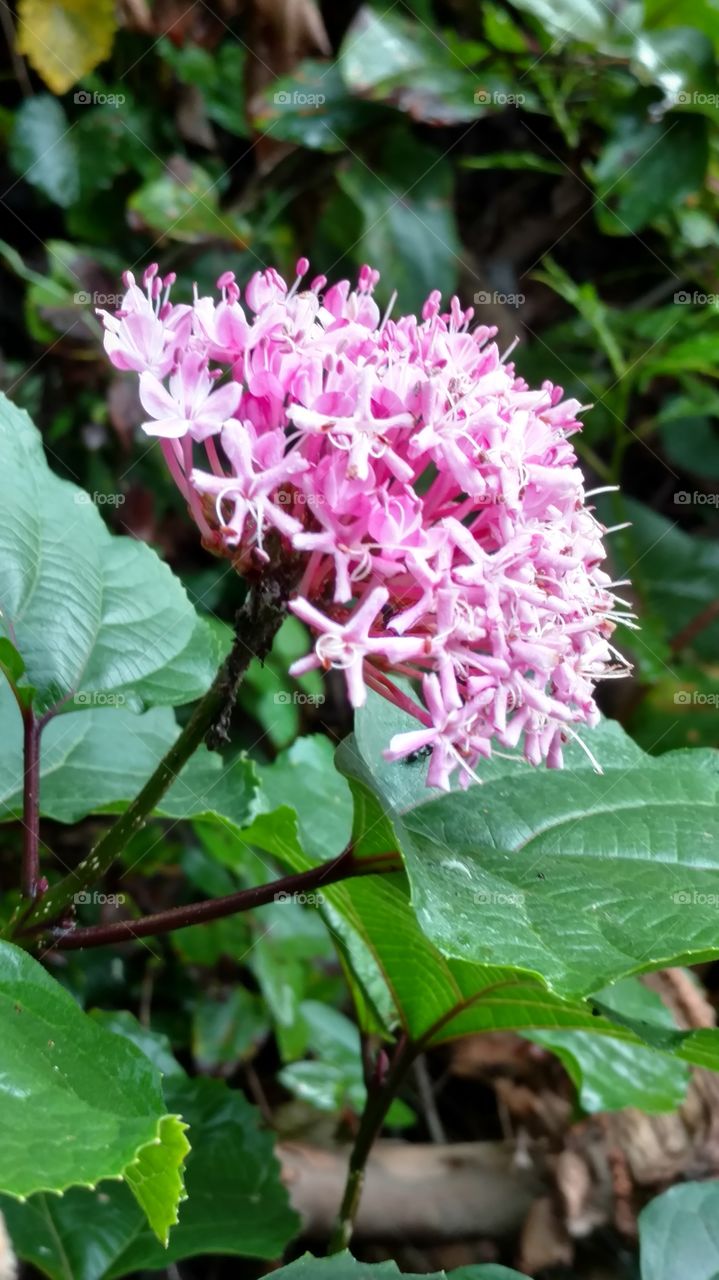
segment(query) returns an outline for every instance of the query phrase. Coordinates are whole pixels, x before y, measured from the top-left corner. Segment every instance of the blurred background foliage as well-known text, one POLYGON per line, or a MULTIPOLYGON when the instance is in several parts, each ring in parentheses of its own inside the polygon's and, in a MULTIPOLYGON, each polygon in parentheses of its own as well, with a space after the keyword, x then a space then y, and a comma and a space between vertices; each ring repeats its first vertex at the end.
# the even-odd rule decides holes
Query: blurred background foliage
MULTIPOLYGON (((477 321, 498 325, 502 350, 521 340, 512 358, 527 381, 553 380, 591 409, 576 446, 608 527, 616 578, 626 578, 643 627, 618 639, 635 664, 634 679, 610 686, 607 707, 648 750, 717 742, 718 651, 719 360, 719 117, 717 0, 420 0, 358 5, 300 0, 20 0, 14 10, 0 6, 6 40, 1 87, 0 386, 41 424, 53 467, 90 490, 112 528, 151 542, 169 560, 224 643, 242 588, 232 573, 201 550, 159 454, 137 428, 142 415, 133 377, 115 373, 104 358, 95 307, 118 305, 121 271, 156 261, 179 276, 175 294, 210 290, 223 270, 234 269, 241 284, 269 263, 292 277, 298 255, 335 280, 368 261, 381 270, 381 303, 397 292, 396 313, 417 310, 433 287, 474 304, 477 321)), ((239 1080, 283 1132, 294 1134, 325 1113, 352 1129, 364 1098, 356 1025, 345 1016, 347 988, 324 923, 301 904, 286 903, 179 934, 151 949, 70 953, 58 974, 87 1007, 132 1008, 199 1071, 239 1080)), ((350 727, 341 684, 288 680, 286 667, 307 645, 301 625, 293 619, 282 629, 268 666, 251 670, 234 723, 233 747, 250 749, 279 805, 287 793, 317 808, 339 849, 349 817, 345 783, 331 772, 332 742, 350 727)), ((125 854, 132 896, 145 910, 267 879, 267 859, 239 858, 232 833, 198 825, 139 835, 125 854)), ((85 827, 53 830, 54 846, 71 862, 90 838, 85 827)), ((448 1099, 444 1117, 450 1137, 466 1137, 467 1116, 448 1099)), ((412 1107, 398 1101, 390 1120, 395 1128, 415 1123, 412 1107)))
MULTIPOLYGON (((591 479, 623 490, 600 500, 608 524, 633 523, 612 537, 619 576, 631 575, 644 629, 621 640, 636 661, 636 679, 612 709, 647 748, 712 742, 715 694, 719 693, 716 523, 719 482, 716 289, 719 96, 716 71, 719 13, 715 0, 534 0, 318 6, 314 0, 120 0, 20 0, 13 18, 2 6, 8 43, 2 85, 0 384, 40 420, 61 467, 94 492, 121 496, 105 508, 111 522, 162 547, 207 611, 229 618, 237 588, 201 555, 154 453, 136 433, 140 410, 130 380, 113 375, 102 355, 94 306, 115 304, 122 269, 156 260, 178 274, 181 289, 208 290, 228 266, 243 280, 269 262, 291 274, 298 254, 310 255, 313 269, 336 278, 368 260, 382 271, 381 301, 397 290, 399 311, 416 310, 432 287, 474 303, 478 320, 497 324, 505 347, 518 336, 517 369, 531 381, 552 378, 592 409, 578 447, 591 479)), ((276 748, 288 744, 300 726, 296 704, 267 716, 268 681, 259 673, 244 698, 276 748)))

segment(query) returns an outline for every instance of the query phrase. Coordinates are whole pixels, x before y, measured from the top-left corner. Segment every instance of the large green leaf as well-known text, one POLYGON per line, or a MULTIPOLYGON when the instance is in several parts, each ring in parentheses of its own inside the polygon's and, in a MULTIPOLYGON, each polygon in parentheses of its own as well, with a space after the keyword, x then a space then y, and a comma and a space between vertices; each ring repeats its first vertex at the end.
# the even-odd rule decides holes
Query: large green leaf
POLYGON ((719 1275, 719 1182, 712 1181, 674 1186, 651 1202, 640 1215, 639 1223, 641 1250, 641 1280, 676 1280, 680 1277, 695 1280, 716 1280, 719 1275))
MULTIPOLYGON (((672 1058, 716 1067, 719 1063, 719 1031, 683 1033, 674 1029, 652 995, 632 982, 611 988, 589 1002, 561 998, 513 967, 474 964, 444 956, 418 926, 402 875, 364 877, 324 888, 319 884, 318 906, 355 982, 388 1028, 400 1023, 411 1039, 426 1046, 488 1030, 546 1031, 549 1048, 555 1035, 586 1103, 603 1109, 632 1104, 644 1086, 651 1105, 659 1110, 675 1106, 686 1080, 685 1067, 672 1058), (637 1048, 632 1073, 627 1074, 626 1059, 630 1046, 637 1048), (602 1071, 602 1061, 611 1063, 616 1049, 619 1059, 616 1070, 602 1071), (594 1051, 586 1041, 599 1041, 594 1051)), ((284 782, 285 807, 257 818, 241 839, 277 856, 292 870, 304 870, 321 860, 324 806, 315 806, 313 824, 300 772, 293 776, 281 756, 276 764, 263 771, 266 789, 275 769, 284 782), (299 819, 288 806, 295 805, 299 819)), ((405 802, 424 785, 420 772, 427 764, 391 765, 381 762, 386 786, 399 769, 405 802)), ((369 738, 381 737, 397 712, 374 699, 362 723, 369 738)), ((641 758, 641 753, 609 725, 607 731, 617 760, 641 758)), ((311 739, 304 748, 307 769, 313 750, 319 763, 325 754, 319 739, 311 739)), ((496 775, 523 767, 495 760, 496 775)), ((331 769, 326 767, 324 788, 333 788, 331 769)))
POLYGON ((0 1123, 4 1134, 0 1154, 0 1190, 19 1198, 47 1191, 61 1192, 78 1185, 92 1187, 105 1178, 125 1179, 163 1243, 176 1216, 182 1189, 181 1167, 188 1147, 179 1118, 166 1112, 158 1072, 135 1046, 110 1033, 81 1011, 73 999, 27 953, 0 941, 0 1079, 0 1123))
MULTIPOLYGON (((448 955, 482 964, 501 964, 539 975, 553 991, 573 995, 590 992, 625 975, 689 959, 709 958, 717 953, 716 906, 719 771, 713 751, 673 752, 659 758, 647 757, 626 739, 617 750, 617 728, 604 725, 584 736, 605 770, 600 776, 586 764, 550 773, 507 762, 482 785, 422 802, 393 817, 412 887, 412 900, 421 928, 448 955)), ((354 777, 360 823, 378 820, 366 801, 373 787, 386 807, 392 804, 391 787, 370 730, 368 747, 364 732, 371 713, 359 714, 355 744, 343 744, 338 758, 344 771, 354 777)))
POLYGON ((25 660, 26 681, 36 689, 34 704, 40 714, 110 703, 180 703, 200 696, 211 681, 217 653, 205 624, 200 623, 180 583, 147 545, 130 538, 111 536, 90 496, 52 473, 46 464, 40 436, 26 414, 0 397, 0 507, 4 513, 0 537, 0 628, 25 660))
POLYGON ((258 1113, 241 1095, 220 1082, 204 1079, 191 1080, 175 1075, 164 1084, 168 1105, 181 1111, 191 1125, 193 1146, 187 1162, 187 1198, 181 1206, 178 1225, 172 1230, 167 1249, 161 1247, 146 1228, 136 1205, 124 1186, 106 1182, 95 1192, 75 1188, 61 1198, 34 1195, 24 1206, 4 1200, 3 1209, 18 1255, 54 1280, 115 1280, 140 1270, 164 1270, 171 1263, 200 1254, 228 1254, 270 1259, 279 1255, 300 1225, 289 1204, 269 1134, 260 1129, 258 1113))

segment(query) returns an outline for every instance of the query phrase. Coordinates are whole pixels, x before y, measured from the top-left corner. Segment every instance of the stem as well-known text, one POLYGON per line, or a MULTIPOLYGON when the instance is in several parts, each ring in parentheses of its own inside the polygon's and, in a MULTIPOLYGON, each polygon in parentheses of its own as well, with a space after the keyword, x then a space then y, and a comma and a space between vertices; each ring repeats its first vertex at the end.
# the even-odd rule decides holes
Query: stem
POLYGON ((53 943, 58 949, 69 950, 113 944, 165 933, 247 911, 275 900, 283 900, 297 893, 306 893, 351 877, 397 871, 401 865, 398 856, 392 852, 372 859, 357 859, 350 848, 335 858, 303 872, 283 877, 264 885, 243 890, 214 899, 172 908, 137 919, 117 921, 110 924, 77 928, 54 932, 53 943))
POLYGON ((24 830, 21 887, 22 895, 32 901, 37 897, 39 888, 39 807, 40 763, 40 735, 42 726, 29 707, 23 711, 23 748, 24 768, 23 791, 23 824, 24 830))
POLYGON ((187 724, 137 796, 102 837, 88 856, 66 877, 43 897, 21 923, 23 933, 30 926, 46 925, 63 915, 72 905, 76 894, 94 884, 105 874, 131 838, 144 826, 156 806, 202 741, 206 738, 208 747, 215 748, 227 739, 227 726, 239 685, 253 658, 263 659, 270 650, 276 633, 285 615, 285 597, 276 582, 271 580, 251 590, 236 619, 234 645, 219 670, 211 687, 198 704, 187 724))
POLYGON ((392 1062, 384 1081, 375 1080, 374 1087, 368 1089, 367 1099, 348 1164, 348 1172, 342 1201, 328 1247, 328 1255, 339 1253, 349 1246, 362 1194, 367 1161, 373 1145, 379 1135, 392 1102, 418 1051, 418 1047, 403 1034, 398 1041, 392 1062))

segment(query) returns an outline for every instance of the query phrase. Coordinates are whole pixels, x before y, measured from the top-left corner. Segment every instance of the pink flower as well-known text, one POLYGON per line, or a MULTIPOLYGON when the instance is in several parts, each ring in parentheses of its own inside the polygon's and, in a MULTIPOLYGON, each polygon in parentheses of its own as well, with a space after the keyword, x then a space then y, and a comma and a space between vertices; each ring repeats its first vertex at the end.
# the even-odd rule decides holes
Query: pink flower
POLYGON ((165 388, 154 374, 146 371, 141 374, 139 390, 141 403, 152 420, 144 423, 143 427, 148 434, 170 438, 181 438, 189 433, 195 441, 204 441, 208 436, 218 433, 237 408, 241 398, 241 387, 233 381, 213 390, 215 379, 209 374, 204 355, 189 350, 169 380, 169 390, 165 388))
MULTIPOLYGON (((182 349, 189 335, 192 322, 192 308, 188 306, 168 307, 166 298, 162 301, 162 282, 156 275, 156 268, 150 267, 145 275, 146 294, 138 288, 131 273, 126 272, 125 281, 128 287, 119 311, 114 315, 102 309, 97 309, 105 325, 105 345, 109 358, 118 369, 138 372, 149 371, 161 379, 173 368, 178 350, 182 349)), ((165 282, 168 290, 174 278, 168 278, 169 283, 165 282)))
POLYGON ((218 280, 219 298, 196 298, 192 308, 169 303, 169 284, 148 270, 145 295, 128 276, 128 292, 116 316, 104 315, 107 352, 116 366, 138 372, 148 435, 161 435, 164 455, 208 546, 227 555, 243 574, 293 576, 297 596, 289 606, 316 636, 313 651, 291 668, 295 676, 317 667, 343 669, 352 706, 360 707, 370 687, 417 718, 418 728, 395 736, 387 750, 392 760, 429 747, 428 784, 444 788, 481 779, 481 762, 496 750, 522 751, 529 763, 561 767, 563 745, 596 720, 595 683, 629 669, 610 641, 616 622, 632 618, 603 569, 603 531, 588 503, 570 436, 580 429, 578 404, 548 382, 531 390, 498 351, 491 328, 476 326, 455 297, 443 313, 439 293, 431 293, 420 317, 383 318, 372 296, 378 273, 362 267, 356 288, 319 277, 300 287, 309 264, 302 258, 290 288, 273 268, 253 275, 243 299, 230 271, 218 280), (414 681, 422 700, 414 701, 391 677, 414 681))
POLYGON ((366 688, 363 677, 363 662, 368 655, 380 656, 391 664, 415 657, 422 647, 422 640, 393 638, 383 630, 370 636, 370 629, 389 598, 389 593, 385 588, 377 587, 366 595, 345 625, 326 617, 305 600, 296 598, 290 606, 294 614, 320 633, 313 654, 297 661, 290 669, 290 674, 299 676, 316 667, 336 667, 344 670, 350 701, 354 707, 361 707, 366 700, 366 688))
POLYGON ((232 475, 209 475, 198 470, 192 472, 192 483, 199 492, 212 494, 227 545, 239 545, 244 538, 248 519, 252 521, 252 533, 263 556, 263 533, 269 524, 288 536, 301 532, 301 525, 282 504, 282 493, 275 502, 270 495, 309 467, 308 462, 296 455, 287 461, 283 457, 283 439, 276 433, 258 438, 251 424, 233 423, 226 424, 222 433, 223 450, 232 467, 232 475), (232 517, 223 521, 222 510, 224 504, 232 505, 232 517))

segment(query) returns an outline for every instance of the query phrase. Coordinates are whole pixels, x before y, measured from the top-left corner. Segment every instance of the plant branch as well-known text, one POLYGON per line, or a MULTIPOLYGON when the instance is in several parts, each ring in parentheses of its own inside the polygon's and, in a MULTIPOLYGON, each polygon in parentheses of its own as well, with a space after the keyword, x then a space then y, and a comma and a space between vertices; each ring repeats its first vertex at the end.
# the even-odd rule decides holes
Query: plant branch
POLYGON ((253 658, 263 659, 271 648, 276 633, 285 615, 286 594, 273 579, 252 588, 236 618, 234 643, 210 688, 198 704, 188 722, 137 796, 106 832, 88 856, 73 871, 41 898, 20 923, 19 931, 24 932, 30 927, 45 926, 61 917, 72 905, 76 895, 101 879, 130 840, 145 824, 156 806, 192 755, 206 738, 209 747, 216 748, 227 736, 227 725, 240 683, 253 658))
POLYGON ((137 919, 117 921, 108 924, 53 931, 53 942, 58 949, 67 950, 108 945, 165 933, 247 911, 275 900, 285 900, 296 894, 319 892, 321 888, 351 877, 396 871, 402 866, 398 854, 390 853, 365 859, 357 858, 350 847, 335 858, 303 872, 282 877, 265 885, 250 888, 217 898, 172 908, 137 919))
POLYGON ((367 1161, 371 1150, 380 1133, 390 1107, 418 1052, 418 1048, 404 1033, 397 1042, 392 1060, 383 1077, 380 1068, 382 1050, 377 1060, 374 1083, 368 1088, 367 1099, 348 1164, 347 1178, 340 1208, 328 1248, 328 1255, 339 1253, 349 1246, 362 1194, 367 1161))
POLYGON ((24 830, 21 883, 21 890, 24 897, 33 901, 38 896, 40 875, 39 858, 39 797, 40 775, 40 737, 42 725, 30 707, 23 710, 23 826, 24 830))

